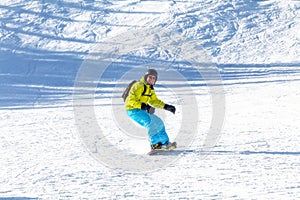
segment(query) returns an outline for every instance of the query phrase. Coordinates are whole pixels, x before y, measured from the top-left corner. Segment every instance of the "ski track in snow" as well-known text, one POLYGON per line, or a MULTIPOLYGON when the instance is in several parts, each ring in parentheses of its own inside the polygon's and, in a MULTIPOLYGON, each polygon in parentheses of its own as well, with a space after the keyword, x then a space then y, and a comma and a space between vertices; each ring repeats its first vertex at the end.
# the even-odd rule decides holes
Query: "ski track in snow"
MULTIPOLYGON (((1 88, 0 107, 0 153, 0 198, 35 199, 207 199, 299 199, 300 152, 299 148, 300 110, 298 105, 300 100, 299 31, 299 1, 234 1, 230 2, 220 1, 92 1, 31 1, 0 1, 0 33, 0 84, 1 88), (207 152, 202 152, 202 143, 209 128, 212 112, 210 94, 204 82, 193 76, 192 69, 182 67, 182 73, 187 75, 197 99, 200 119, 198 134, 190 147, 178 147, 179 159, 162 169, 150 172, 136 173, 112 169, 95 160, 89 153, 81 142, 76 125, 72 100, 74 80, 82 61, 93 45, 132 29, 142 29, 146 27, 160 27, 176 31, 188 38, 197 38, 218 66, 222 78, 226 102, 225 119, 221 135, 215 147, 207 152)), ((117 81, 113 67, 102 81, 95 95, 94 107, 97 121, 113 145, 139 155, 144 155, 149 150, 147 140, 141 140, 137 143, 122 133, 111 114, 112 97, 117 81)), ((176 117, 161 112, 165 118, 167 130, 173 140, 180 123, 180 110, 176 117)), ((174 100, 163 88, 158 88, 158 96, 167 102, 173 103, 180 108, 181 103, 180 99, 174 100)), ((145 56, 172 57, 172 52, 154 50, 154 52, 146 52, 145 56)), ((126 63, 120 63, 121 67, 116 70, 120 74, 125 73, 126 63)), ((158 156, 153 159, 162 160, 165 156, 158 156)), ((140 56, 141 62, 147 62, 140 56)), ((117 159, 118 155, 111 156, 117 159)))

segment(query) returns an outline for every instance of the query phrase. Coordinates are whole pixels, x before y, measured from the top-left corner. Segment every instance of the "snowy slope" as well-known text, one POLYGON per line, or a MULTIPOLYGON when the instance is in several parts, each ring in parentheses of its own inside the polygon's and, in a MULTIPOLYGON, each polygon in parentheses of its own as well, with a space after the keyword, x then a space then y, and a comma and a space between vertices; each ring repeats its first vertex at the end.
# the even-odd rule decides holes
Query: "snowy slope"
POLYGON ((0 5, 0 124, 0 198, 21 199, 298 199, 300 188, 299 176, 300 168, 299 146, 300 114, 299 106, 300 70, 299 50, 300 46, 300 2, 291 0, 285 1, 274 0, 266 1, 119 1, 69 0, 49 1, 1 0, 0 5), (159 80, 156 87, 158 96, 167 103, 175 105, 177 109, 175 116, 160 110, 156 113, 164 119, 170 138, 180 145, 171 155, 150 157, 146 155, 149 147, 145 131, 128 120, 123 110, 123 103, 119 96, 128 81, 140 78, 148 66, 156 67, 159 72, 159 80))

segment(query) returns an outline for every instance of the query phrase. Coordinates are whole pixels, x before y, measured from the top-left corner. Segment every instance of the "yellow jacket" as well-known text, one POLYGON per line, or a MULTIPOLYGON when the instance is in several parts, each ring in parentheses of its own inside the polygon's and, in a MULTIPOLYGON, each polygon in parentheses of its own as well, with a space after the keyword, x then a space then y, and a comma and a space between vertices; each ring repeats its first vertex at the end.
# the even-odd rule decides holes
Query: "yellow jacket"
POLYGON ((140 81, 136 82, 131 88, 125 102, 125 109, 127 110, 138 109, 136 108, 140 109, 142 103, 149 104, 154 107, 157 108, 163 108, 165 104, 164 102, 158 99, 155 93, 154 89, 151 85, 147 84, 143 76, 140 81), (144 86, 146 90, 144 93, 144 86))

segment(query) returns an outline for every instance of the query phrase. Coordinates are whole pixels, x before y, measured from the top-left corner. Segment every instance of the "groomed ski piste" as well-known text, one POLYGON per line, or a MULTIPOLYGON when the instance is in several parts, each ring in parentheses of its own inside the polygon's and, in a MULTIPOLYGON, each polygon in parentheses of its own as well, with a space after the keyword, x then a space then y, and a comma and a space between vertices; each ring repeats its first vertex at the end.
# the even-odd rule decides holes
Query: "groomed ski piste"
POLYGON ((138 1, 134 0, 122 1, 67 0, 51 1, 1 0, 0 5, 0 164, 0 199, 300 199, 300 151, 299 147, 300 119, 300 2, 291 0, 249 1, 138 1), (149 67, 157 69, 159 76, 155 87, 158 98, 177 107, 176 115, 162 110, 156 110, 156 114, 163 118, 170 139, 177 142, 178 147, 168 154, 148 156, 150 148, 146 131, 129 120, 124 111, 121 92, 132 79, 139 80, 149 67))

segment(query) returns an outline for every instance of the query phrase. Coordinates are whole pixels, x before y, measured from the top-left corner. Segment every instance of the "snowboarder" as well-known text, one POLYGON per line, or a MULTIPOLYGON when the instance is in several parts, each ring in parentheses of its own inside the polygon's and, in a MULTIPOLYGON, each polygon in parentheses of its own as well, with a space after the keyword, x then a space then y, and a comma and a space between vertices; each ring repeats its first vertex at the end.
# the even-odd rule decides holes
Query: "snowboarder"
POLYGON ((156 150, 171 149, 176 147, 176 143, 171 143, 165 129, 165 126, 162 120, 158 116, 154 114, 154 108, 162 108, 175 114, 176 108, 172 105, 165 104, 164 102, 157 98, 153 87, 157 81, 158 75, 157 71, 153 69, 149 69, 140 80, 133 84, 125 101, 125 108, 128 116, 133 120, 148 130, 148 134, 151 145, 151 150, 156 150))

